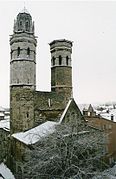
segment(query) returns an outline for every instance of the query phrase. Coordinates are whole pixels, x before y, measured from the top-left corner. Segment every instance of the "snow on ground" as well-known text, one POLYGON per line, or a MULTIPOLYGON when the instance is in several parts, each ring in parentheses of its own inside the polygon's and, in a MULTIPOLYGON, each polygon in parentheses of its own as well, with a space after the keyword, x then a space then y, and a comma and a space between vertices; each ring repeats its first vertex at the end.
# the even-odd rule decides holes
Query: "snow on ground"
POLYGON ((10 120, 8 119, 4 120, 1 120, 0 123, 0 128, 4 128, 2 129, 9 131, 10 129, 10 120))
POLYGON ((46 122, 40 125, 25 132, 21 132, 13 134, 12 136, 22 142, 28 145, 33 144, 37 142, 43 137, 47 136, 49 134, 53 133, 55 129, 55 126, 59 124, 60 123, 49 121, 46 122))
MULTIPOLYGON (((5 179, 15 179, 14 175, 12 173, 3 162, 2 164, 1 162, 0 167, 0 173, 4 178, 5 179)), ((3 179, 1 176, 0 179, 3 179)))

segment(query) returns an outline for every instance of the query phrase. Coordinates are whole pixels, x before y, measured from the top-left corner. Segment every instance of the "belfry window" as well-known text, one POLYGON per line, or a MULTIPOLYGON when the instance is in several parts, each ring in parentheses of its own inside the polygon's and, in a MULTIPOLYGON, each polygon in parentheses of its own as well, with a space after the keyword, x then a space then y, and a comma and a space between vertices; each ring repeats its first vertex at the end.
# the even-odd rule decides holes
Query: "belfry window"
POLYGON ((55 66, 55 57, 52 58, 53 66, 55 66))
POLYGON ((27 81, 28 85, 30 81, 29 82, 29 78, 27 81))
POLYGON ((62 58, 60 54, 59 59, 59 65, 62 65, 62 58))
POLYGON ((21 55, 20 54, 20 47, 18 47, 17 52, 17 56, 21 55))
POLYGON ((22 27, 22 21, 20 21, 20 27, 22 27))
POLYGON ((66 56, 66 64, 68 67, 69 63, 69 58, 70 57, 66 56))
POLYGON ((17 84, 19 84, 19 79, 17 79, 17 84))
POLYGON ((22 30, 23 25, 21 20, 19 23, 19 30, 22 30))
POLYGON ((27 20, 25 26, 26 27, 26 31, 30 30, 29 29, 29 22, 27 20))
POLYGON ((28 46, 27 51, 27 55, 30 56, 30 48, 28 46))
POLYGON ((27 114, 27 118, 29 118, 29 112, 27 112, 26 116, 27 114))

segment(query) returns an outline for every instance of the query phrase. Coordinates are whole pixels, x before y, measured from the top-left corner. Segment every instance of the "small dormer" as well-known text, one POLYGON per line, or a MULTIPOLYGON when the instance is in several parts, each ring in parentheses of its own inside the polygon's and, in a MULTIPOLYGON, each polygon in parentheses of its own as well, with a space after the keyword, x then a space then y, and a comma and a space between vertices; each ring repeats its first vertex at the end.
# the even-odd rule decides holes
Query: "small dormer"
POLYGON ((95 110, 94 110, 92 105, 90 104, 88 108, 89 109, 85 109, 84 107, 83 111, 83 115, 86 116, 91 117, 95 117, 96 115, 96 114, 95 110))

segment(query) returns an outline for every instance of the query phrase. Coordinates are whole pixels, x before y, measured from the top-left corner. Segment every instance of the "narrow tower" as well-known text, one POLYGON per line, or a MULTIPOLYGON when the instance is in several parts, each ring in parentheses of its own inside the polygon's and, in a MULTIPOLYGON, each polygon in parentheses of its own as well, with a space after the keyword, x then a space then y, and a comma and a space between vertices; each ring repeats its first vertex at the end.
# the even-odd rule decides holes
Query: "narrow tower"
POLYGON ((51 59, 51 90, 59 93, 60 92, 64 92, 67 98, 70 98, 72 94, 72 71, 71 60, 72 46, 72 42, 64 39, 60 39, 62 40, 55 40, 50 43, 51 59))
POLYGON ((35 89, 36 81, 36 42, 37 44, 34 34, 34 22, 32 22, 32 18, 30 14, 24 9, 24 11, 23 11, 17 15, 17 18, 15 22, 14 20, 14 32, 10 39, 11 52, 10 71, 10 86, 12 87, 19 86, 25 88, 30 88, 35 89))
POLYGON ((33 92, 31 91, 35 90, 36 84, 36 47, 37 41, 34 34, 34 22, 32 22, 32 18, 25 8, 24 9, 24 10, 18 14, 16 19, 14 22, 14 30, 13 34, 10 39, 11 54, 10 65, 10 95, 11 121, 11 133, 15 132, 27 130, 33 126, 34 115, 33 98, 33 92))

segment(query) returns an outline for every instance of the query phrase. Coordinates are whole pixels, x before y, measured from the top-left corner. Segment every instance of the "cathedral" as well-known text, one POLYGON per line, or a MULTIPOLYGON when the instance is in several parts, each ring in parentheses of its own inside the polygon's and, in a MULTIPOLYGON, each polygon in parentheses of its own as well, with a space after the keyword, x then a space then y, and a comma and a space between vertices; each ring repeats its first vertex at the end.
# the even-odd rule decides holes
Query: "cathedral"
POLYGON ((10 94, 11 124, 10 122, 11 130, 11 134, 14 133, 24 131, 30 129, 35 126, 40 125, 40 124, 49 120, 52 121, 57 121, 60 119, 61 115, 65 108, 69 100, 72 96, 72 68, 71 64, 72 42, 64 39, 56 40, 52 41, 49 45, 50 45, 51 59, 51 92, 44 92, 36 91, 36 50, 37 42, 36 37, 34 31, 34 23, 30 14, 25 10, 18 14, 16 20, 14 24, 13 34, 10 39, 11 54, 10 65, 10 94))
POLYGON ((60 124, 71 119, 78 119, 84 121, 84 119, 73 97, 72 82, 72 67, 71 63, 72 61, 71 57, 72 49, 72 42, 68 40, 64 39, 54 40, 49 43, 50 47, 51 59, 51 91, 49 92, 36 91, 36 53, 37 41, 34 29, 35 29, 34 24, 32 17, 24 7, 24 10, 18 14, 14 22, 13 33, 10 37, 10 97, 10 120, 4 121, 5 122, 0 121, 0 136, 1 144, 0 148, 4 151, 0 155, 0 162, 5 161, 11 170, 16 172, 20 169, 21 171, 21 162, 23 161, 25 150, 29 146, 39 141, 36 135, 43 136, 43 130, 45 136, 54 131, 55 125, 60 124))

